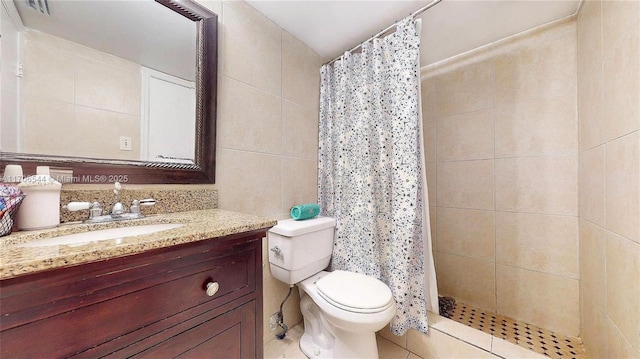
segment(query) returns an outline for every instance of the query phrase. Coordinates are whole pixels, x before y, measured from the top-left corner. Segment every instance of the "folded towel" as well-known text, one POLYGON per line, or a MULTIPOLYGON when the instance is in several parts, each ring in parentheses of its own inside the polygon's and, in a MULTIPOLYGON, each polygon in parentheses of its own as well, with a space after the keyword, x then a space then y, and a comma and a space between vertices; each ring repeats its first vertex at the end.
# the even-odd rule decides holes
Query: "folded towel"
POLYGON ((291 208, 290 214, 292 218, 296 220, 300 220, 309 219, 317 216, 320 212, 320 208, 318 204, 312 203, 314 204, 305 204, 297 205, 291 208))

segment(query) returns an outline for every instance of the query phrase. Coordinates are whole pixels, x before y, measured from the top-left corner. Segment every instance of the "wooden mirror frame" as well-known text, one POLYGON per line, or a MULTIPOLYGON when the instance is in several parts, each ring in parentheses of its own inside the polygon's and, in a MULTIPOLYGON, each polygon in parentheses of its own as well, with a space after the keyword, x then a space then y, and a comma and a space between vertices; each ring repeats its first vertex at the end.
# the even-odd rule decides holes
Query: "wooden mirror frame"
POLYGON ((196 116, 196 143, 194 164, 116 160, 14 153, 0 152, 0 165, 3 169, 6 164, 21 164, 25 175, 36 174, 36 166, 49 166, 55 169, 66 169, 74 171, 70 183, 90 184, 119 182, 137 184, 198 184, 215 182, 216 113, 217 109, 217 54, 218 42, 217 15, 191 0, 155 0, 156 2, 197 23, 196 116))

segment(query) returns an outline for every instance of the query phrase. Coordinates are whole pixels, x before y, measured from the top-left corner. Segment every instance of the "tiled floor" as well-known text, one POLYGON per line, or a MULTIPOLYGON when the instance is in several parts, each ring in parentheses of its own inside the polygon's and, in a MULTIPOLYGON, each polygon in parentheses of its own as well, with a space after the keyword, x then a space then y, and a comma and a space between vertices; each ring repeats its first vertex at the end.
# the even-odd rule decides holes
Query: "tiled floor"
MULTIPOLYGON (((570 338, 561 338, 557 334, 500 316, 465 306, 460 306, 454 313, 456 321, 428 312, 430 333, 424 334, 411 330, 402 337, 396 337, 386 328, 378 332, 377 341, 380 359, 395 359, 490 358, 494 359, 505 358, 517 358, 542 359, 551 357, 556 358, 570 358, 583 359, 587 358, 579 339, 577 343, 570 338), (554 348, 555 352, 549 350, 537 351, 544 347, 549 349, 554 348)), ((284 358, 307 359, 298 346, 304 327, 300 324, 290 329, 286 339, 271 341, 265 345, 264 359, 284 358)))
POLYGON ((563 359, 567 358, 576 359, 586 359, 587 355, 583 346, 582 341, 578 338, 574 338, 555 333, 542 328, 493 313, 474 308, 463 303, 456 303, 451 319, 476 329, 521 346, 554 359, 563 359))
MULTIPOLYGON (((264 359, 308 359, 302 352, 299 347, 299 339, 303 331, 303 326, 300 324, 290 329, 284 340, 274 340, 266 344, 264 350, 264 359)), ((422 359, 411 353, 405 349, 383 338, 379 337, 377 339, 379 355, 379 359, 422 359)))

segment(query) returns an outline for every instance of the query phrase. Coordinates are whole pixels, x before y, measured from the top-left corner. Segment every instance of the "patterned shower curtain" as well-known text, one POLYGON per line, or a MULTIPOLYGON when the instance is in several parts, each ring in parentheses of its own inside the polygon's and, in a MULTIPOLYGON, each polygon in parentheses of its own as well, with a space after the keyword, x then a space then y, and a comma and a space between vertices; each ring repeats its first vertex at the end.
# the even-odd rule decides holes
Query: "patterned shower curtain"
MULTIPOLYGON (((398 23, 394 33, 381 39, 375 39, 362 45, 362 52, 357 54, 345 53, 341 60, 321 68, 321 80, 319 142, 319 202, 323 215, 337 218, 336 234, 331 264, 333 270, 339 269, 362 273, 379 278, 390 287, 397 305, 397 312, 390 325, 393 334, 402 335, 411 327, 425 333, 428 329, 426 310, 439 307, 437 303, 427 303, 427 299, 437 301, 437 294, 425 296, 425 259, 432 259, 427 208, 426 185, 424 178, 419 88, 419 37, 414 19, 408 18, 398 23)), ((426 268, 434 268, 431 261, 426 268)))

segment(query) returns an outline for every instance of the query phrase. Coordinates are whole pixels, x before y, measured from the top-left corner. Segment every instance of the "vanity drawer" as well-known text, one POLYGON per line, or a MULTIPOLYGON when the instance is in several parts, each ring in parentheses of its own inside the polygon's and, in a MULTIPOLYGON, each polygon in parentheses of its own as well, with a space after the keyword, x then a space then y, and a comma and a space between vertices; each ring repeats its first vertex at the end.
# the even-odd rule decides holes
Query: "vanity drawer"
POLYGON ((253 300, 262 295, 257 273, 261 273, 261 237, 254 237, 248 242, 221 246, 213 240, 179 247, 173 250, 152 251, 99 264, 93 264, 56 270, 56 276, 47 276, 48 282, 36 278, 27 285, 2 281, 2 310, 0 357, 11 357, 17 353, 25 357, 65 357, 89 350, 96 356, 101 356, 154 335, 193 317, 214 315, 232 303, 253 300), (217 283, 218 292, 206 294, 208 283, 217 283), (46 338, 36 346, 24 338, 46 338), (127 342, 117 339, 127 336, 127 342), (101 353, 95 353, 95 348, 100 348, 101 353))

